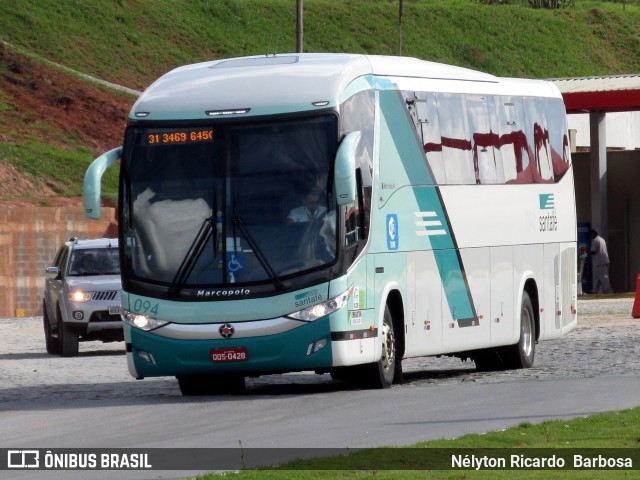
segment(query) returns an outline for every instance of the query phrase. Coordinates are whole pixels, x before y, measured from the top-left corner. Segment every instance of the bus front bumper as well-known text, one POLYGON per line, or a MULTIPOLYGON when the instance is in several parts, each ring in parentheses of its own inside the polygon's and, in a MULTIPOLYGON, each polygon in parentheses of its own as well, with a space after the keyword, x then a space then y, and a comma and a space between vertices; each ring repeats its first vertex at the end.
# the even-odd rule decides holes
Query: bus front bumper
MULTIPOLYGON (((328 316, 309 323, 301 323, 294 328, 262 336, 233 336, 227 339, 217 338, 199 338, 202 334, 189 339, 189 325, 180 325, 182 333, 177 339, 153 331, 147 332, 125 324, 125 336, 128 368, 134 378, 206 374, 239 374, 247 376, 296 371, 325 369, 332 367, 332 356, 330 322, 328 316)), ((192 325, 194 331, 203 328, 198 325, 192 325)))

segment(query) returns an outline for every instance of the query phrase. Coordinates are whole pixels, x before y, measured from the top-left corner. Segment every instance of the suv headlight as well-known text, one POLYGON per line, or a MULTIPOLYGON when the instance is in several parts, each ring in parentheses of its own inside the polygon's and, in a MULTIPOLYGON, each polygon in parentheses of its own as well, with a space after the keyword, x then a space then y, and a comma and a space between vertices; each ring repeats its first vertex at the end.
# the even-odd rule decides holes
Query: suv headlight
POLYGON ((288 314, 287 316, 299 320, 310 322, 330 314, 340 309, 345 306, 351 293, 351 288, 345 292, 322 303, 317 304, 299 311, 288 314))
POLYGON ((78 290, 67 293, 67 297, 68 299, 73 302, 83 303, 87 302, 91 300, 92 292, 86 292, 81 290, 78 290))
POLYGON ((170 322, 164 321, 145 315, 127 311, 128 310, 123 310, 121 315, 124 322, 131 326, 138 328, 142 330, 147 331, 153 330, 163 326, 170 322))

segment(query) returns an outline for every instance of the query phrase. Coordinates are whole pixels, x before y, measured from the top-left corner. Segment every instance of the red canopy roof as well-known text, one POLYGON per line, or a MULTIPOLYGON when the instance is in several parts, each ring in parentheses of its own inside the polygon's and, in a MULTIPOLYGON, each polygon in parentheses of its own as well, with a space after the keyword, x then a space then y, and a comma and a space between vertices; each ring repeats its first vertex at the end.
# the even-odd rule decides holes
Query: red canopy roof
POLYGON ((640 110, 640 75, 621 75, 617 76, 551 79, 559 89, 564 100, 567 113, 583 113, 591 111, 620 112, 640 110))

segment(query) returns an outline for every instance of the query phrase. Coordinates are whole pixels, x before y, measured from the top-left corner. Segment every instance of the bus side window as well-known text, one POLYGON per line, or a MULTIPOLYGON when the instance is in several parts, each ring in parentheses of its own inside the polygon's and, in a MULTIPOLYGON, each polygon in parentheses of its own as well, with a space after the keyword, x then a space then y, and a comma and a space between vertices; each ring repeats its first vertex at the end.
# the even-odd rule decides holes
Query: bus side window
POLYGON ((348 247, 355 244, 359 241, 364 238, 362 211, 361 205, 362 197, 360 193, 362 189, 361 171, 358 167, 356 170, 357 183, 356 196, 356 200, 352 203, 345 206, 345 246, 348 247))
POLYGON ((486 97, 477 95, 469 95, 467 98, 467 107, 471 132, 473 161, 475 179, 475 183, 480 184, 493 184, 497 183, 497 175, 494 151, 499 145, 498 135, 492 131, 489 113, 489 104, 486 97))
POLYGON ((570 160, 570 151, 567 133, 567 129, 564 106, 561 100, 555 99, 546 99, 546 114, 549 133, 549 145, 553 169, 554 181, 559 181, 569 168, 570 160))
POLYGON ((502 163, 502 170, 505 183, 522 183, 523 172, 528 166, 529 161, 526 136, 523 130, 524 126, 521 115, 522 109, 521 99, 510 97, 500 97, 501 108, 498 109, 498 120, 499 146, 502 163))
POLYGON ((373 148, 374 133, 373 126, 375 122, 375 97, 373 91, 368 90, 356 94, 345 102, 342 106, 342 127, 345 132, 360 131, 361 137, 356 152, 357 196, 355 204, 356 214, 352 220, 349 213, 352 205, 348 205, 345 211, 345 246, 351 245, 360 240, 364 240, 368 237, 373 178, 373 148), (354 237, 354 225, 358 225, 357 237, 354 237))
POLYGON ((501 106, 501 98, 497 96, 490 96, 487 103, 489 112, 490 130, 494 136, 495 142, 493 150, 495 164, 496 176, 495 180, 497 184, 505 184, 505 179, 502 155, 502 151, 500 147, 500 140, 499 113, 501 106))
POLYGON ((447 184, 475 184, 476 180, 473 165, 472 149, 464 95, 456 94, 437 94, 438 115, 440 126, 442 153, 447 184))
POLYGON ((434 178, 434 183, 438 184, 442 184, 446 183, 446 177, 442 151, 441 136, 435 95, 430 93, 418 93, 421 101, 417 103, 417 109, 420 127, 422 133, 423 149, 425 153, 429 167, 434 178))
POLYGON ((529 145, 533 153, 533 164, 531 170, 532 181, 536 183, 544 183, 553 179, 553 172, 549 150, 549 132, 547 126, 545 100, 540 98, 527 98, 523 100, 526 106, 527 117, 526 115, 527 135, 529 145))

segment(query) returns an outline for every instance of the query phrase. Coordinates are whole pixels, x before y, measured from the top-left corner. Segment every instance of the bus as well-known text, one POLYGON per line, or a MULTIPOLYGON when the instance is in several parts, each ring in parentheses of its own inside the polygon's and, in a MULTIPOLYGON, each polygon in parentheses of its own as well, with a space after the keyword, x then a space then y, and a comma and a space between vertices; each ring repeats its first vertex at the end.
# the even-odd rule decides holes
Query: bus
POLYGON ((183 396, 242 391, 247 377, 309 370, 368 388, 387 388, 402 381, 402 361, 417 356, 453 356, 471 362, 481 371, 532 367, 537 341, 556 339, 573 329, 577 321, 575 197, 565 109, 559 90, 548 81, 502 78, 476 71, 412 58, 353 54, 295 53, 223 59, 180 67, 163 75, 142 93, 130 110, 122 146, 100 155, 87 170, 84 182, 84 205, 87 218, 99 217, 101 175, 112 163, 119 162, 118 226, 122 285, 122 311, 128 368, 133 378, 176 376, 183 396))

